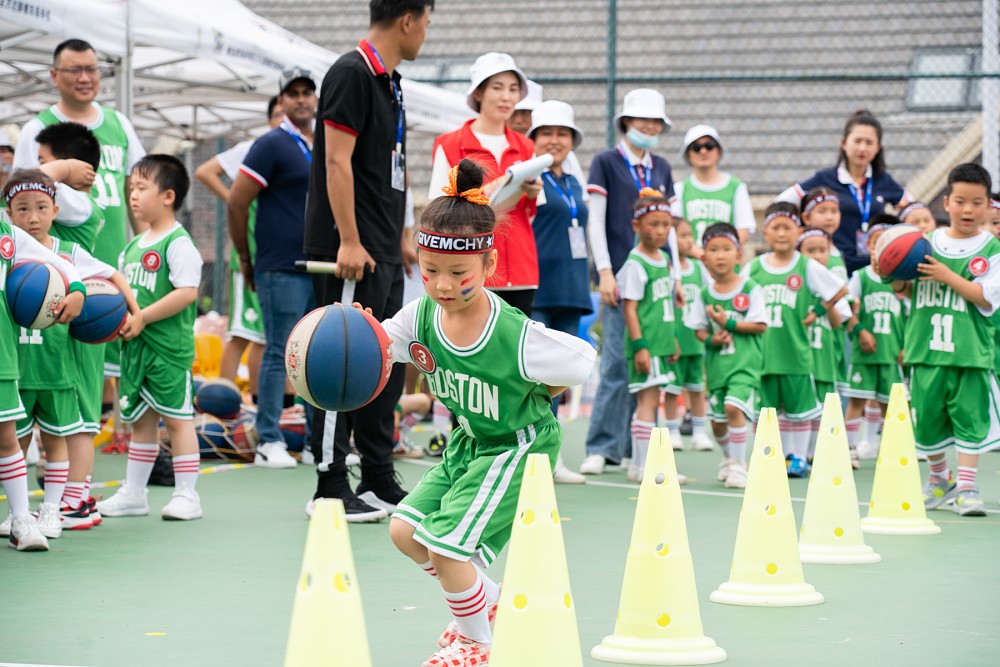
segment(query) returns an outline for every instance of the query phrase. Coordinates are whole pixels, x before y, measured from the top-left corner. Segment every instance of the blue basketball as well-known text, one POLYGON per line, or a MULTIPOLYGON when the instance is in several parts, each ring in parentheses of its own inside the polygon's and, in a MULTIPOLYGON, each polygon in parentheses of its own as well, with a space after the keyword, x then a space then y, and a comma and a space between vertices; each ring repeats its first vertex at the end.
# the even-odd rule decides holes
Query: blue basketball
POLYGON ((897 280, 912 280, 918 276, 917 266, 926 261, 924 256, 933 254, 931 244, 917 227, 906 224, 897 224, 885 232, 878 238, 874 252, 875 261, 880 275, 897 280))
POLYGON ((363 310, 340 304, 335 304, 316 309, 300 320, 290 335, 286 346, 285 359, 287 375, 293 386, 303 399, 315 406, 328 411, 350 411, 364 406, 382 391, 391 372, 392 362, 391 341, 377 320, 363 310))
POLYGON ((225 419, 232 419, 239 415, 242 405, 242 396, 238 387, 230 380, 222 378, 213 378, 203 382, 195 394, 195 407, 201 412, 225 419))
MULTIPOLYGON (((67 294, 68 284, 64 276, 52 265, 34 261, 16 264, 10 271, 7 277, 5 290, 10 312, 15 323, 24 328, 37 330, 44 329, 54 324, 57 318, 54 311, 67 294)), ((0 241, 10 238, 5 236, 0 237, 0 241)))
POLYGON ((230 449, 228 429, 224 423, 212 415, 202 414, 195 417, 194 426, 199 446, 200 454, 202 459, 212 459, 225 458, 223 452, 230 449))
POLYGON ((128 309, 125 298, 117 287, 109 281, 102 279, 92 279, 84 282, 87 294, 82 311, 69 325, 69 333, 76 339, 86 343, 98 344, 108 342, 115 339, 124 325, 128 315, 128 309))

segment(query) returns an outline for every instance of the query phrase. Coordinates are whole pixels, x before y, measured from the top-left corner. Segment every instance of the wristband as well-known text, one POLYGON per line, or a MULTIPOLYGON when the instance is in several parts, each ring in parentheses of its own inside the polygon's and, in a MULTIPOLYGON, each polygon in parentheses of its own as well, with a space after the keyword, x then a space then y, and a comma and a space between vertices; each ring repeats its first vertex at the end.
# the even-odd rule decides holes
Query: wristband
POLYGON ((633 352, 644 350, 648 350, 648 345, 644 338, 642 337, 635 339, 631 340, 631 344, 633 352))
POLYGON ((828 311, 826 307, 822 303, 818 303, 813 306, 813 311, 818 317, 822 317, 826 315, 828 311))
POLYGON ((734 317, 729 317, 723 326, 724 329, 730 332, 736 332, 737 328, 737 322, 734 317))
POLYGON ((858 323, 853 329, 850 334, 852 338, 857 339, 862 331, 867 331, 871 333, 868 328, 858 323))
POLYGON ((86 288, 83 283, 76 281, 70 283, 67 291, 67 295, 74 292, 79 292, 85 297, 87 296, 87 292, 86 288))

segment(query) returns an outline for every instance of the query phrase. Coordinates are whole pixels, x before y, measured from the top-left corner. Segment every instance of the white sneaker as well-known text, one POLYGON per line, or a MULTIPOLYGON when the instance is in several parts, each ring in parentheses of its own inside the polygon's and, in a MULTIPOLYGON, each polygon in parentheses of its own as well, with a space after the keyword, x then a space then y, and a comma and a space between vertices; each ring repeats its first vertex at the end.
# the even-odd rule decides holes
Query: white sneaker
POLYGON ((706 433, 697 433, 692 436, 693 448, 696 451, 712 451, 714 448, 712 441, 706 433))
POLYGON ((718 481, 723 482, 727 479, 730 469, 734 462, 733 460, 727 458, 723 458, 720 462, 718 467, 717 478, 718 481))
POLYGON ((12 519, 13 519, 12 515, 8 512, 6 519, 0 524, 0 537, 9 537, 11 531, 12 519))
POLYGON ((357 454, 352 452, 347 455, 345 459, 345 465, 350 467, 351 466, 356 466, 360 465, 361 461, 360 456, 357 454))
POLYGON ((627 471, 627 469, 631 466, 633 461, 631 457, 623 457, 620 464, 620 468, 627 471))
POLYGON ((570 470, 566 466, 561 456, 558 456, 553 474, 553 482, 564 484, 582 484, 586 483, 586 479, 584 475, 570 470))
POLYGON ((860 470, 860 459, 856 448, 852 448, 854 449, 850 449, 850 457, 851 465, 853 470, 860 470))
POLYGON ((109 517, 134 516, 145 516, 149 514, 149 509, 147 497, 149 491, 145 489, 137 493, 131 491, 128 486, 123 486, 113 495, 109 498, 98 502, 96 507, 102 516, 109 517))
POLYGON ((47 551, 49 547, 46 537, 41 533, 35 519, 30 514, 13 518, 7 545, 19 551, 47 551))
POLYGON ((641 483, 643 479, 643 470, 636 465, 630 465, 627 470, 626 477, 627 481, 632 482, 636 482, 641 483))
POLYGON ((858 444, 857 449, 858 455, 860 460, 874 460, 878 458, 879 448, 879 444, 866 441, 863 441, 858 444))
POLYGON ((681 473, 677 472, 677 480, 679 485, 685 485, 689 482, 689 478, 685 475, 681 473))
POLYGON ((746 487, 747 477, 747 466, 741 462, 733 461, 729 469, 728 475, 724 482, 725 488, 737 488, 741 489, 746 487))
POLYGON ((37 523, 40 531, 45 537, 50 539, 59 538, 62 532, 61 515, 59 508, 56 504, 43 502, 39 505, 37 517, 37 523))
POLYGON ((254 461, 255 466, 267 468, 282 469, 295 468, 298 464, 296 460, 288 453, 286 445, 281 442, 271 442, 258 445, 255 456, 254 461))
POLYGON ((682 451, 684 447, 682 436, 679 431, 670 431, 669 434, 671 441, 672 446, 675 451, 682 451))
POLYGON ((313 454, 310 448, 307 447, 302 450, 301 455, 301 463, 304 465, 315 465, 315 459, 313 454))
POLYGON ((581 474, 588 475, 599 475, 604 473, 605 467, 605 459, 603 455, 588 455, 582 463, 579 470, 581 474))
POLYGON ((167 505, 162 508, 161 517, 165 520, 176 520, 187 521, 202 518, 203 514, 198 494, 194 490, 184 487, 176 489, 167 505))

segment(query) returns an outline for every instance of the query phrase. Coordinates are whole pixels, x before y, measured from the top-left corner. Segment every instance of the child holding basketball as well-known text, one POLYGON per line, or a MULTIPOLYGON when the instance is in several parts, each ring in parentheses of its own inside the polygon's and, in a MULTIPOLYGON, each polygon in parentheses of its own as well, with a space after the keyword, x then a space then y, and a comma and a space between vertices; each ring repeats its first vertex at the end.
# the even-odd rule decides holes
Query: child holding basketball
POLYGON ((743 276, 751 278, 763 288, 768 325, 763 337, 763 365, 760 390, 762 407, 775 407, 781 414, 780 425, 789 442, 788 476, 799 477, 808 475, 809 465, 807 459, 811 432, 809 422, 820 416, 822 409, 818 401, 812 373, 812 359, 808 328, 817 318, 827 314, 834 306, 841 309, 841 317, 848 318, 850 313, 846 305, 838 303, 846 293, 846 285, 824 266, 796 251, 795 243, 801 233, 801 222, 797 205, 784 202, 774 202, 766 209, 762 232, 772 251, 753 260, 743 271, 743 276))
POLYGON ((582 383, 593 368, 595 351, 580 339, 536 324, 483 287, 498 263, 492 237, 497 218, 482 190, 484 172, 477 164, 465 158, 450 173, 446 196, 433 200, 423 212, 418 238, 418 260, 427 295, 410 303, 383 325, 393 342, 394 360, 414 363, 427 377, 431 392, 457 416, 459 426, 454 429, 441 463, 427 472, 414 490, 399 504, 390 524, 390 535, 397 548, 440 582, 455 620, 438 642, 442 648, 423 663, 424 667, 470 667, 487 664, 492 640, 491 624, 500 588, 479 567, 488 567, 508 542, 528 453, 544 453, 555 463, 563 433, 551 410, 551 398, 568 386, 582 383))
POLYGON ((692 299, 685 322, 706 345, 706 374, 713 432, 722 452, 718 478, 728 488, 745 488, 747 476, 746 447, 750 422, 758 409, 758 389, 762 364, 762 335, 767 329, 763 290, 751 279, 736 273, 735 268, 741 256, 740 242, 731 225, 723 222, 708 226, 703 235, 704 263, 711 278, 692 299))
POLYGON ((136 295, 142 316, 138 326, 126 324, 122 332, 121 418, 133 426, 124 485, 112 496, 96 504, 102 516, 142 516, 150 513, 145 491, 158 452, 159 420, 164 421, 172 446, 175 491, 160 515, 167 520, 190 520, 202 517, 201 503, 195 489, 200 459, 193 423, 191 366, 194 358, 194 334, 195 303, 201 278, 202 258, 186 230, 174 219, 191 184, 183 164, 172 156, 152 154, 140 159, 131 172, 130 206, 137 221, 148 225, 148 230, 130 240, 119 260, 120 269, 136 295))

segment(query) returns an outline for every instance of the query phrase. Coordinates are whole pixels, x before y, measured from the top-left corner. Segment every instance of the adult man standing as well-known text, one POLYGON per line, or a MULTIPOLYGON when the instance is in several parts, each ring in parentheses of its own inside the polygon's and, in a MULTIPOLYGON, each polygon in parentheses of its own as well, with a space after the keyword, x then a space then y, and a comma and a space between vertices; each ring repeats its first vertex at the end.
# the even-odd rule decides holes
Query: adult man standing
POLYGON ((309 72, 298 68, 283 73, 279 86, 279 105, 284 115, 280 125, 258 139, 251 147, 230 190, 227 201, 229 232, 240 262, 246 288, 257 291, 264 325, 265 348, 259 374, 257 424, 260 440, 255 457, 255 465, 274 468, 292 468, 298 464, 288 452, 278 426, 282 409, 293 404, 295 394, 285 393, 284 349, 289 335, 297 322, 313 307, 312 286, 309 277, 296 271, 295 262, 306 258, 302 250, 310 165, 312 161, 316 104, 316 85, 309 72), (256 257, 251 256, 248 234, 249 207, 256 198, 257 204, 255 231, 256 257))
MULTIPOLYGON (((313 259, 338 262, 338 275, 314 277, 315 298, 319 304, 361 302, 380 320, 396 314, 403 302, 403 267, 415 261, 411 240, 403 237, 405 213, 406 168, 405 114, 398 63, 416 58, 426 36, 434 0, 370 0, 370 31, 353 52, 346 53, 331 67, 323 81, 316 138, 316 158, 312 165, 304 251, 313 259)), ((398 365, 381 395, 364 408, 348 413, 315 412, 311 442, 319 473, 315 498, 338 498, 343 501, 348 522, 380 521, 407 493, 396 482, 392 459, 393 409, 403 387, 404 371, 398 365), (351 433, 361 456, 361 482, 356 492, 349 486, 345 461, 351 433)), ((311 515, 313 503, 310 499, 305 511, 311 515)))

